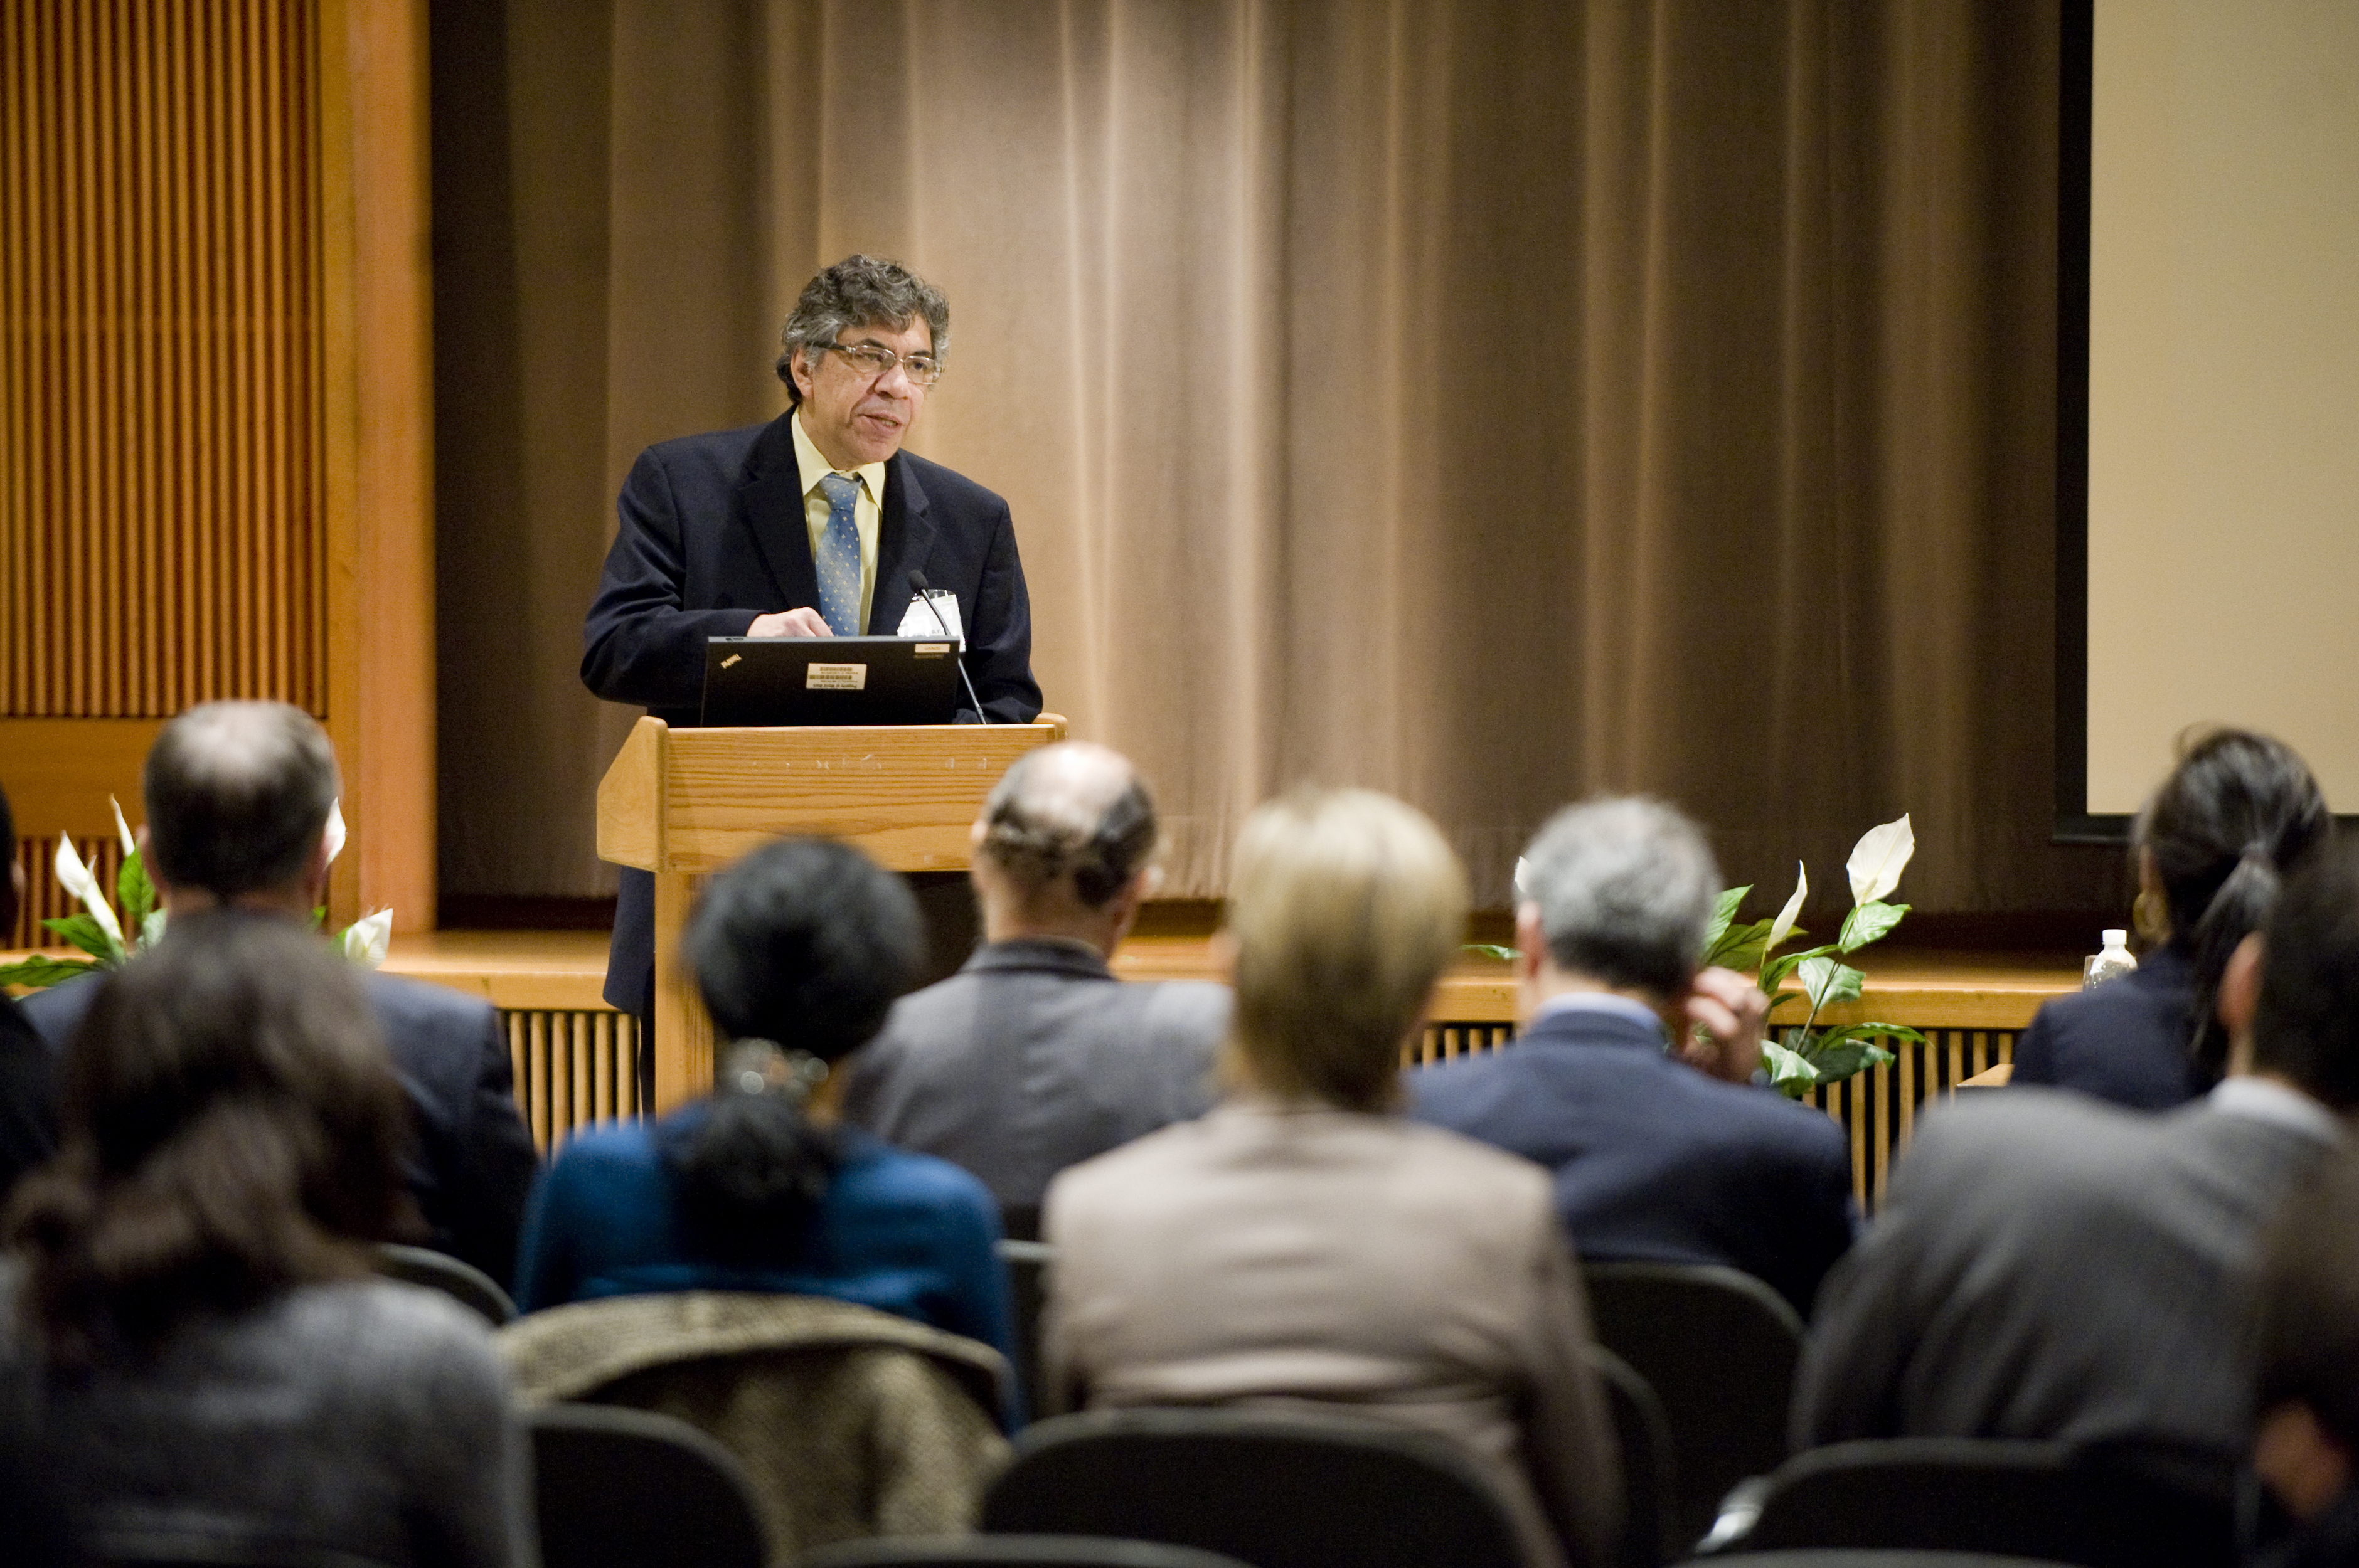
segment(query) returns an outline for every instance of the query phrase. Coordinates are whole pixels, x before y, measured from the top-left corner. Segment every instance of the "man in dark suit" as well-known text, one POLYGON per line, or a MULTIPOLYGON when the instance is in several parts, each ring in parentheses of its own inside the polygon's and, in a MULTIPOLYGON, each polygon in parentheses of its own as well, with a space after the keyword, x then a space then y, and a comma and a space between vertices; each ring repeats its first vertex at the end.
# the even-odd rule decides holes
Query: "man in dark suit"
MULTIPOLYGON (((1028 721, 1042 705, 1029 665, 1030 617, 1023 571, 1006 501, 953 471, 901 450, 949 348, 949 312, 941 293, 895 263, 856 254, 824 270, 805 287, 786 326, 777 369, 791 407, 770 424, 665 441, 641 453, 619 494, 620 526, 584 627, 583 682, 602 699, 644 706, 671 725, 698 722, 708 637, 932 633, 938 612, 965 643, 962 659, 984 712, 961 718, 1028 721), (940 598, 919 600, 913 572, 940 598)), ((605 993, 611 1004, 647 1018, 653 992, 653 883, 647 872, 624 871, 605 993)))
MULTIPOLYGON (((301 710, 276 702, 215 702, 190 708, 166 725, 145 762, 143 859, 168 919, 192 910, 234 905, 309 923, 332 856, 327 827, 341 786, 326 732, 301 710)), ((524 1206, 537 1166, 535 1151, 514 1102, 510 1058, 495 1012, 488 1004, 441 987, 372 973, 366 990, 414 1117, 416 1141, 406 1173, 436 1249, 473 1264, 505 1285, 511 1276, 524 1206)), ((95 998, 96 978, 83 976, 30 998, 25 1011, 53 1049, 62 1053, 95 998)))
POLYGON ((983 907, 985 944, 956 975, 900 1000, 879 1036, 850 1062, 844 1117, 899 1146, 950 1159, 982 1178, 1018 1230, 1033 1221, 1049 1179, 1066 1167, 1210 1108, 1213 1058, 1230 1017, 1228 988, 1205 982, 1123 983, 1107 966, 1158 877, 1150 860, 1158 831, 1152 799, 1129 761, 1102 747, 1071 741, 1027 753, 999 780, 974 827, 971 876, 983 907))
POLYGON ((1701 833, 1676 811, 1648 800, 1607 798, 1561 811, 1533 841, 1520 870, 1516 937, 1523 1032, 1507 1050, 1416 1072, 1408 1077, 1411 1115, 1528 1157, 1555 1170, 1558 1209, 1582 1259, 1723 1264, 1762 1278, 1807 1315, 1822 1275, 1851 1243, 1854 1222, 1847 1151, 1830 1119, 1748 1081, 1758 1065, 1767 999, 1742 976, 1697 968, 1719 874, 1701 833))
POLYGON ((2068 1091, 2037 1088, 1967 1096, 1921 1119, 1873 1229, 1830 1278, 1798 1379, 1793 1429, 1798 1446, 1870 1437, 1919 1435, 2144 1443, 2236 1463, 2254 1435, 2254 1278, 2261 1238, 2288 1192, 2346 1137, 2343 1119, 2359 1102, 2359 847, 2326 852, 2287 882, 2264 933, 2245 939, 2222 979, 2219 1011, 2231 1033, 2229 1076, 2202 1099, 2158 1116, 2125 1110, 2068 1091))
MULTIPOLYGON (((57 1139, 56 1075, 49 1051, 18 1003, 0 990, 0 1200, 4 1200, 17 1178, 55 1153, 57 1139)), ((6 877, 0 879, 0 933, 13 930, 18 915, 24 883, 23 869, 11 859, 6 877)), ((0 844, 15 844, 13 814, 4 790, 0 792, 0 844)))

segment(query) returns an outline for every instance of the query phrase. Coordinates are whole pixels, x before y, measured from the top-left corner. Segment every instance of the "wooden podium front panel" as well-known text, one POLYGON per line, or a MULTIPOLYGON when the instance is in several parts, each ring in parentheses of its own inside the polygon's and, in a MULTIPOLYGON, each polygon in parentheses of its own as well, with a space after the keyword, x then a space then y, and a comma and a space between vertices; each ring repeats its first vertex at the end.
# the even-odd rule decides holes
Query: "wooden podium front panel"
POLYGON ((826 835, 858 846, 881 864, 899 871, 962 870, 969 864, 969 830, 993 784, 1018 756, 1060 736, 1047 725, 962 726, 869 729, 683 729, 669 731, 662 807, 664 870, 698 873, 718 870, 774 838, 799 833, 826 835))

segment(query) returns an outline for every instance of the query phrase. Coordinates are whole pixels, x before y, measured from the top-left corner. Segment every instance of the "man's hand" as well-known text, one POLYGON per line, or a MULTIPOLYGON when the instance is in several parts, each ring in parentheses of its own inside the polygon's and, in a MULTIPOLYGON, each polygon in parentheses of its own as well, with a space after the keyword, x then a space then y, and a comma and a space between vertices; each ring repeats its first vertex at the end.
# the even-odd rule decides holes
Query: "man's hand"
POLYGON ((1736 1083, 1748 1083, 1760 1065, 1770 1000, 1750 979, 1724 968, 1712 967, 1698 971, 1684 1004, 1684 1015, 1690 1026, 1679 1040, 1676 1054, 1680 1060, 1708 1076, 1736 1083))
POLYGON ((756 616, 746 634, 753 637, 825 637, 832 634, 823 617, 816 608, 799 607, 792 610, 756 616))

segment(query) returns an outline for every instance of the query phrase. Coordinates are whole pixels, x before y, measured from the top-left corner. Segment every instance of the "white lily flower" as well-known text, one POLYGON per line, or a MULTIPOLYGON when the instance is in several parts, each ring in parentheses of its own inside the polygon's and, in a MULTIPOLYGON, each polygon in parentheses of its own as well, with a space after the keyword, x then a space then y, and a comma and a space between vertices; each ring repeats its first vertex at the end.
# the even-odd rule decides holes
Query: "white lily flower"
POLYGON ((394 912, 387 908, 363 917, 347 928, 342 936, 343 954, 348 959, 370 968, 380 968, 386 957, 394 912))
POLYGON ((1798 861, 1798 879, 1795 890, 1776 918, 1767 941, 1765 950, 1773 950, 1788 937, 1794 926, 1808 893, 1807 868, 1802 862, 1798 861))
POLYGON ((121 948, 124 945, 123 934, 114 912, 103 896, 92 873, 86 868, 74 849, 70 834, 60 834, 53 868, 60 883, 85 907, 98 925, 121 948))
POLYGON ((126 858, 137 852, 137 845, 136 837, 128 826, 117 799, 110 794, 110 800, 118 831, 119 839, 124 853, 126 858))
POLYGON ((1905 813, 1899 819, 1870 828, 1857 842, 1846 865, 1855 906, 1883 899, 1896 889, 1914 849, 1914 837, 1909 816, 1905 813))
POLYGON ((1520 855, 1515 862, 1512 882, 1512 888, 1519 902, 1530 896, 1527 885, 1527 860, 1520 855))
POLYGON ((340 799, 332 801, 331 810, 323 830, 323 841, 326 847, 328 861, 332 863, 340 853, 347 839, 347 827, 341 812, 341 803, 340 799))

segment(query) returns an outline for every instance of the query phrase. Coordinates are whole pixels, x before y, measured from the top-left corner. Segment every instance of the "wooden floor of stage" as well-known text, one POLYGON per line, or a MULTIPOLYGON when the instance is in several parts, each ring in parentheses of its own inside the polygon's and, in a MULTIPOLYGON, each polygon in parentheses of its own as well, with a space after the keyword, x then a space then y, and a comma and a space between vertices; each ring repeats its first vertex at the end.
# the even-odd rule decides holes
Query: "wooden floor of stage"
MULTIPOLYGON (((1826 1022, 1881 1021, 1917 1027, 2012 1032, 2023 1028, 2044 1000, 2079 988, 2079 960, 2071 956, 1915 951, 1895 948, 1860 956, 1868 979, 1862 1000, 1824 1014, 1826 1022)), ((510 1011, 594 1011, 600 1009, 608 937, 598 931, 453 931, 395 937, 385 968, 472 992, 510 1011)), ((1470 953, 1446 975, 1431 1013, 1435 1021, 1506 1024, 1514 1020, 1514 989, 1506 962, 1470 953)), ((1149 934, 1133 937, 1117 955, 1114 968, 1127 979, 1218 979, 1206 935, 1149 934)))

